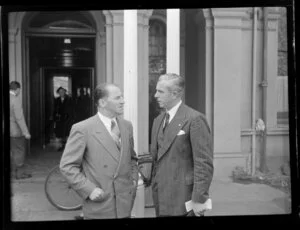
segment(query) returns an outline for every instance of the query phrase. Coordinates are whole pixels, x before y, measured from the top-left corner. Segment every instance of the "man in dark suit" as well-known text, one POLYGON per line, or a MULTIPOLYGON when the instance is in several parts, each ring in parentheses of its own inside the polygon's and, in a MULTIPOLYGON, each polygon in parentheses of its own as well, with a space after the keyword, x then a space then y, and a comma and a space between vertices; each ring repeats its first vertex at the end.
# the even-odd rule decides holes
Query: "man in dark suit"
POLYGON ((137 162, 136 154, 134 150, 133 135, 133 128, 130 122, 121 118, 120 115, 123 113, 124 101, 121 91, 118 87, 112 84, 104 84, 98 86, 95 90, 95 102, 97 102, 98 112, 95 116, 75 124, 73 126, 60 162, 60 169, 63 175, 69 183, 83 198, 83 213, 85 219, 99 219, 122 218, 130 217, 136 193, 138 179, 137 162))
POLYGON ((58 151, 62 151, 64 149, 67 137, 69 136, 70 130, 74 120, 74 104, 71 97, 65 93, 68 91, 63 87, 59 87, 56 92, 59 96, 59 97, 55 99, 54 106, 54 110, 53 115, 55 123, 55 133, 56 137, 61 139, 61 146, 58 150, 58 151))
POLYGON ((155 98, 157 99, 159 106, 165 110, 154 121, 152 129, 151 142, 151 151, 154 161, 152 173, 152 188, 153 200, 157 216, 185 216, 190 214, 186 212, 185 202, 192 200, 193 215, 199 216, 203 214, 206 209, 206 203, 209 197, 209 188, 212 180, 213 172, 213 153, 212 138, 209 126, 204 115, 184 104, 181 99, 184 91, 185 83, 184 78, 175 74, 166 74, 160 76, 156 88, 155 98))

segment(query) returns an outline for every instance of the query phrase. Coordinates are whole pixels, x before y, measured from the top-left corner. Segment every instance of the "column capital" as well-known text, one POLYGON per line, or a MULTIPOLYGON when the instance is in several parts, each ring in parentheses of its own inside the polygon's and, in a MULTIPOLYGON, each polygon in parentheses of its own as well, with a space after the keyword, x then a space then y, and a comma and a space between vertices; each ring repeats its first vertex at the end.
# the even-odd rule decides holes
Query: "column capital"
POLYGON ((137 10, 137 20, 138 26, 145 26, 147 29, 147 27, 149 24, 149 20, 152 15, 153 11, 154 10, 137 10))
POLYGON ((213 17, 211 9, 199 9, 197 13, 195 15, 194 19, 196 23, 196 24, 200 26, 200 27, 201 32, 204 28, 209 29, 213 27, 213 17))
POLYGON ((108 25, 117 25, 122 24, 123 26, 124 14, 124 10, 104 10, 103 13, 105 17, 106 21, 105 25, 107 26, 108 25))
POLYGON ((106 34, 106 32, 100 31, 98 31, 98 34, 100 38, 105 38, 106 34))
POLYGON ((18 35, 19 31, 18 27, 17 29, 9 29, 9 34, 8 32, 9 36, 9 43, 15 43, 16 41, 16 36, 18 35))
POLYGON ((18 35, 19 31, 19 28, 14 28, 16 29, 9 29, 9 36, 14 36, 18 35))
POLYGON ((214 19, 241 19, 245 17, 247 17, 247 13, 249 10, 249 8, 212 8, 211 10, 212 16, 213 14, 214 19))
POLYGON ((243 19, 248 18, 249 18, 249 9, 252 9, 250 8, 215 8, 211 9, 206 9, 200 10, 196 13, 195 18, 196 23, 199 25, 205 25, 205 28, 208 29, 214 28, 217 29, 221 28, 224 29, 242 29, 242 23, 243 19))

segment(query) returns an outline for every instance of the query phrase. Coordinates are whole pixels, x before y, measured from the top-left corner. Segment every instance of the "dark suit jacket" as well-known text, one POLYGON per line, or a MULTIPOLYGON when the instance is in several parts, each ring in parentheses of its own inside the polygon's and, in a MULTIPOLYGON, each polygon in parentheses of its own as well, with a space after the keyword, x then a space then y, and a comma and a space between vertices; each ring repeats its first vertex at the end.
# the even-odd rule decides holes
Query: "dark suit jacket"
POLYGON ((208 194, 213 174, 213 153, 212 138, 209 126, 204 115, 183 104, 181 104, 176 114, 165 131, 165 136, 162 148, 158 152, 158 145, 157 141, 159 129, 163 122, 165 114, 164 112, 154 120, 152 131, 152 136, 151 151, 154 161, 152 176, 152 183, 153 199, 157 215, 186 215, 185 202, 192 199, 193 201, 203 203, 208 199, 208 194), (182 130, 183 135, 176 135, 182 130))
POLYGON ((119 152, 114 141, 97 114, 88 119, 78 123, 73 126, 64 151, 60 163, 60 168, 62 173, 70 184, 83 198, 83 212, 85 217, 94 219, 111 218, 116 218, 129 217, 131 213, 136 188, 133 183, 133 179, 137 181, 138 177, 136 155, 133 144, 133 129, 130 122, 119 118, 117 120, 120 130, 122 143, 121 152, 119 152), (89 196, 96 187, 103 189, 105 193, 105 198, 100 201, 90 201, 89 196))
POLYGON ((63 138, 69 135, 74 119, 75 111, 73 100, 70 96, 66 95, 64 101, 62 102, 60 97, 56 98, 54 102, 54 107, 53 116, 56 123, 56 126, 55 131, 56 137, 63 138))

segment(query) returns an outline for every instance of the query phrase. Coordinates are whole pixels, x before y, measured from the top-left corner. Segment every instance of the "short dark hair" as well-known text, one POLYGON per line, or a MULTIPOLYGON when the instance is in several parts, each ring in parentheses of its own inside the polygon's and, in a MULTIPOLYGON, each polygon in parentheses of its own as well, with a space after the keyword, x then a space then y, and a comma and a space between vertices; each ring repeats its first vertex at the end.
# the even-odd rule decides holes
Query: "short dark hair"
POLYGON ((116 84, 112 83, 102 83, 98 85, 97 86, 94 91, 94 101, 97 106, 98 106, 98 102, 99 100, 108 96, 108 88, 109 86, 113 86, 118 88, 120 87, 116 84))
POLYGON ((56 91, 58 94, 61 89, 62 89, 66 92, 68 91, 64 88, 62 87, 59 87, 56 91))
POLYGON ((15 90, 19 88, 21 88, 21 87, 20 83, 16 81, 12 81, 10 84, 10 90, 15 90))
POLYGON ((103 98, 108 96, 107 86, 112 84, 106 83, 102 83, 96 86, 98 87, 95 88, 94 95, 94 101, 97 106, 98 106, 98 101, 103 98))

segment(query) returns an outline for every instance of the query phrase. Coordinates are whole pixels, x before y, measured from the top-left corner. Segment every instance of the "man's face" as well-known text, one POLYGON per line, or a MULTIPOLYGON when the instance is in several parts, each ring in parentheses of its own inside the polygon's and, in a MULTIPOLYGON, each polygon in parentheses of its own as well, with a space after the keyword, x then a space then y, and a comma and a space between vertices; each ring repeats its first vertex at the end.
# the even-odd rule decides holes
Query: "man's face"
POLYGON ((65 90, 64 89, 60 89, 58 92, 58 93, 60 97, 64 97, 65 95, 65 90))
POLYGON ((114 116, 117 116, 123 114, 124 110, 124 100, 123 95, 121 91, 118 87, 114 86, 108 86, 107 88, 108 96, 102 100, 104 100, 104 102, 103 107, 114 116))
POLYGON ((21 89, 19 88, 18 87, 15 91, 16 96, 18 96, 20 93, 21 89))
POLYGON ((158 103, 161 108, 169 109, 173 103, 176 99, 175 95, 168 89, 168 86, 170 86, 171 81, 162 80, 160 81, 158 81, 156 88, 156 92, 154 96, 156 99, 158 103))

